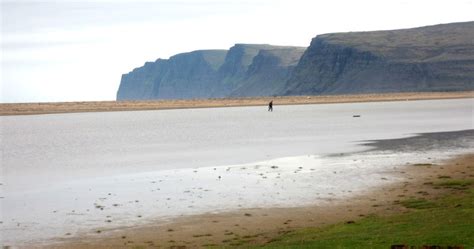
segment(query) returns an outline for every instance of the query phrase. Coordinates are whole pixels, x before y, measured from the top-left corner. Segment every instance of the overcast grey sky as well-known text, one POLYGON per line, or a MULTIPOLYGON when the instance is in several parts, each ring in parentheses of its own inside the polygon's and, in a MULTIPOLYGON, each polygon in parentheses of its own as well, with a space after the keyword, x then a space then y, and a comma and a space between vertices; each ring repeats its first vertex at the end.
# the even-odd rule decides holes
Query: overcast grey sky
POLYGON ((266 43, 270 44, 308 46, 312 38, 321 33, 408 28, 434 24, 474 20, 474 0, 425 1, 417 0, 346 0, 317 1, 305 0, 165 0, 147 1, 109 0, 81 1, 77 0, 33 1, 16 0, 12 1, 1 0, 1 77, 0 102, 78 101, 89 100, 114 100, 120 81, 121 75, 141 66, 147 61, 154 61, 158 58, 167 58, 173 54, 200 49, 227 49, 235 43, 266 43))

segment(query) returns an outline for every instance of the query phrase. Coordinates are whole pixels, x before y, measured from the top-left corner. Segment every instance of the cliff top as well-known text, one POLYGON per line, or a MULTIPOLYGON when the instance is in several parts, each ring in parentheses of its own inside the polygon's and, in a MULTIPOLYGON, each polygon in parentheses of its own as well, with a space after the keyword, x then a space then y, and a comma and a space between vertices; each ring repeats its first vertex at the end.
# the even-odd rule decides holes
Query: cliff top
POLYGON ((464 22, 458 23, 442 24, 409 29, 405 29, 382 31, 354 32, 342 33, 333 33, 320 35, 313 39, 312 43, 318 40, 323 40, 329 43, 355 48, 362 51, 368 51, 380 56, 387 57, 394 60, 409 61, 434 61, 457 60, 470 60, 474 59, 474 22, 464 22))

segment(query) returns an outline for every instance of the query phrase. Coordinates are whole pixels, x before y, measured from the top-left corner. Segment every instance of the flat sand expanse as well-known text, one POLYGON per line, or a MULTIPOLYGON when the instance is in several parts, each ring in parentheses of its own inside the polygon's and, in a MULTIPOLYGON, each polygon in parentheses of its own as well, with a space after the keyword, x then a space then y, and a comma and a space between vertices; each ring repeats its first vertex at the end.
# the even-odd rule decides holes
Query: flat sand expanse
MULTIPOLYGON (((151 240, 155 246, 166 242, 184 245, 194 239, 202 238, 194 244, 201 247, 205 243, 227 243, 228 238, 219 239, 216 232, 205 232, 187 223, 202 214, 211 220, 207 224, 222 223, 226 228, 218 235, 225 237, 232 233, 243 237, 263 233, 270 239, 273 227, 265 227, 270 221, 258 221, 264 226, 246 233, 231 228, 254 226, 250 223, 227 223, 213 218, 231 214, 237 220, 251 222, 254 217, 281 217, 283 226, 297 220, 297 213, 303 216, 316 210, 337 206, 343 200, 355 200, 371 191, 405 181, 408 177, 401 173, 412 164, 440 163, 454 156, 472 152, 474 145, 474 131, 472 125, 472 98, 462 99, 316 105, 294 105, 280 106, 273 113, 267 112, 266 106, 148 111, 2 116, 3 173, 0 177, 0 188, 3 219, 0 228, 4 245, 28 248, 44 243, 64 241, 68 243, 78 238, 84 243, 98 243, 99 249, 109 238, 131 247, 151 240), (181 229, 166 226, 184 221, 192 229, 180 237, 170 238, 170 233, 181 229), (132 237, 133 231, 146 228, 156 231, 148 240, 132 237), (264 210, 275 210, 282 213, 269 214, 264 210), (133 242, 122 241, 123 236, 133 242)), ((322 220, 317 213, 300 222, 322 220)))
POLYGON ((356 221, 362 217, 373 214, 382 215, 387 215, 404 212, 408 209, 398 204, 400 200, 411 198, 435 198, 450 190, 434 188, 429 184, 442 178, 474 179, 474 154, 469 154, 446 161, 442 164, 412 164, 396 169, 393 173, 405 179, 404 181, 384 186, 367 194, 350 199, 334 201, 331 205, 289 208, 249 209, 225 213, 198 215, 175 220, 166 225, 158 226, 149 225, 106 231, 98 230, 96 235, 86 235, 78 238, 61 240, 55 245, 48 245, 47 248, 70 248, 74 249, 91 248, 203 248, 210 245, 230 246, 235 238, 250 240, 252 244, 264 244, 279 234, 286 233, 298 228, 309 227, 318 227, 343 222, 356 221))
POLYGON ((336 103, 372 102, 383 101, 396 101, 417 100, 440 99, 470 98, 474 97, 474 91, 468 91, 466 92, 435 92, 401 93, 368 94, 348 95, 308 96, 257 97, 247 98, 227 98, 205 99, 182 100, 132 101, 106 101, 72 102, 28 103, 0 104, 0 115, 24 115, 39 114, 58 113, 81 112, 127 111, 138 110, 151 110, 168 109, 191 108, 223 107, 244 106, 252 106, 267 105, 270 100, 273 100, 275 105, 313 104, 336 103))

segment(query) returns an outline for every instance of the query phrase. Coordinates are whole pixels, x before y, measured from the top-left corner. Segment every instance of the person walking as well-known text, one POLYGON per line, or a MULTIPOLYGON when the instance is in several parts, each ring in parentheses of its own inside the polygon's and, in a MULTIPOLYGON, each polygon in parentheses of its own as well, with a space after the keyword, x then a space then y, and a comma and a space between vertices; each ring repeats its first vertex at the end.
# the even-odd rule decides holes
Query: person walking
POLYGON ((272 112, 273 110, 273 100, 271 100, 268 105, 268 111, 272 112))

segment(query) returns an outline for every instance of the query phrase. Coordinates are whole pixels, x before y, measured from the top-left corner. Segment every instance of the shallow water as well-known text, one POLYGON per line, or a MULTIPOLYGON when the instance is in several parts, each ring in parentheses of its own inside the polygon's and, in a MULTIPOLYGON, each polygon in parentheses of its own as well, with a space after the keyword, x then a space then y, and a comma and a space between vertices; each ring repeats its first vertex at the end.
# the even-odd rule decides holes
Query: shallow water
POLYGON ((273 113, 266 112, 266 107, 247 107, 125 112, 83 113, 0 117, 3 160, 3 174, 9 190, 37 188, 42 182, 48 185, 73 179, 180 168, 189 168, 246 163, 276 158, 311 154, 318 155, 359 150, 358 143, 364 140, 404 137, 415 133, 470 129, 473 125, 473 99, 448 100, 315 105, 281 106, 276 105, 273 113), (361 118, 353 118, 353 114, 360 114, 361 118))
POLYGON ((3 199, 0 199, 3 216, 0 229, 5 243, 18 244, 85 232, 98 227, 109 228, 182 215, 242 208, 318 204, 360 193, 372 187, 400 180, 385 174, 387 169, 408 161, 419 161, 429 157, 438 161, 466 150, 453 148, 448 152, 434 151, 396 155, 384 153, 360 153, 339 157, 326 157, 327 154, 362 151, 367 148, 358 145, 363 141, 411 136, 415 133, 473 129, 473 99, 286 106, 275 106, 273 113, 268 113, 264 107, 247 107, 130 112, 88 113, 1 117, 3 199), (354 119, 353 114, 362 116, 354 119))

